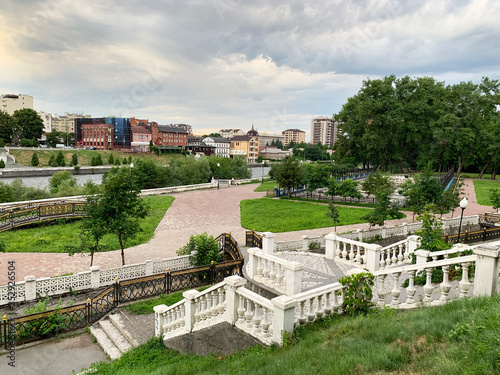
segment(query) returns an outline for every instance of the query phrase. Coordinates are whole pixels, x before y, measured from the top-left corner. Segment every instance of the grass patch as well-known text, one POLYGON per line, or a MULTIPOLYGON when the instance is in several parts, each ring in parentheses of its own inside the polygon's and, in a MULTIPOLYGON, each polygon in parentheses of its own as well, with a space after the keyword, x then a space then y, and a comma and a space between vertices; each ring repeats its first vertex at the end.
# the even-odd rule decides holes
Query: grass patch
MULTIPOLYGON (((479 173, 461 173, 460 177, 462 178, 477 179, 479 175, 479 173)), ((491 174, 484 174, 481 179, 487 180, 491 180, 491 174)), ((496 180, 496 177, 495 178, 496 180)))
POLYGON ((124 354, 119 360, 93 365, 99 374, 133 375, 152 374, 327 374, 335 375, 356 374, 416 374, 445 375, 466 374, 475 375, 498 374, 500 370, 500 295, 490 298, 479 298, 458 300, 441 307, 425 308, 404 312, 384 311, 354 318, 336 315, 308 326, 298 328, 293 337, 284 348, 271 347, 267 348, 254 347, 234 355, 221 358, 214 355, 207 356, 181 355, 167 348, 156 338, 124 354))
MULTIPOLYGON (((146 314, 150 314, 154 312, 153 307, 159 305, 164 304, 170 306, 180 301, 184 298, 181 294, 185 291, 179 291, 166 295, 161 295, 157 297, 130 304, 124 307, 127 310, 132 314, 139 315, 146 314)), ((195 290, 202 291, 210 287, 210 286, 200 287, 195 290)))
POLYGON ((500 181, 494 181, 492 180, 488 181, 478 180, 473 181, 476 196, 478 204, 482 205, 491 206, 492 204, 489 197, 490 193, 490 189, 495 188, 500 189, 500 181))
MULTIPOLYGON (((278 232, 284 232, 329 227, 333 227, 333 220, 325 215, 328 211, 328 206, 314 203, 272 199, 254 199, 240 201, 241 223, 242 227, 252 230, 278 232)), ((370 212, 368 209, 360 208, 342 207, 338 207, 340 218, 340 225, 356 224, 367 222, 360 218, 370 212)))
MULTIPOLYGON (((369 203, 354 203, 343 201, 334 201, 332 202, 336 205, 340 205, 354 207, 364 207, 375 208, 377 204, 369 203)), ((294 201, 300 201, 311 202, 327 204, 331 201, 330 200, 312 199, 303 198, 297 197, 280 197, 280 199, 294 201)))
MULTIPOLYGON (((67 223, 63 220, 57 220, 55 225, 45 225, 38 227, 26 229, 21 228, 0 233, 0 237, 6 245, 6 252, 30 252, 53 253, 64 253, 65 246, 69 243, 74 243, 79 241, 80 226, 78 221, 72 221, 67 223)), ((142 230, 134 239, 128 241, 126 246, 131 247, 148 242, 153 236, 155 230, 161 220, 172 203, 174 198, 170 196, 153 196, 144 198, 149 204, 151 208, 150 215, 140 221, 142 230)), ((117 237, 109 234, 102 239, 102 244, 106 245, 106 251, 116 250, 120 248, 117 237)))
POLYGON ((254 188, 254 192, 265 192, 268 190, 272 190, 279 185, 278 184, 276 181, 266 181, 262 183, 255 189, 254 188))

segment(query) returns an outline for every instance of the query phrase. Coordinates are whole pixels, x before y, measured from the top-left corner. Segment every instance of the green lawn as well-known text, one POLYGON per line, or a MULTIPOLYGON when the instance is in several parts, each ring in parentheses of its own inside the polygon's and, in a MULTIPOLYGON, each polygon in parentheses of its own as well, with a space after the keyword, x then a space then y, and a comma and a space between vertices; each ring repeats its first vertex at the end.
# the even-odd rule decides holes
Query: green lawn
MULTIPOLYGON (((55 253, 63 253, 66 245, 78 243, 78 238, 80 230, 78 221, 68 223, 64 223, 64 220, 58 220, 58 224, 54 225, 46 225, 38 227, 26 229, 17 229, 0 233, 0 238, 6 245, 6 252, 32 252, 55 253)), ((156 196, 144 198, 149 204, 151 208, 150 215, 141 221, 141 225, 142 231, 133 239, 127 242, 126 247, 135 246, 149 241, 152 237, 157 226, 174 200, 172 196, 156 196)), ((106 251, 121 249, 120 248, 117 237, 112 235, 106 235, 103 239, 102 243, 106 245, 106 251)))
MULTIPOLYGON (((240 201, 241 224, 245 229, 260 231, 284 232, 328 227, 333 227, 333 220, 325 215, 328 211, 328 206, 314 203, 272 199, 254 199, 240 201)), ((360 218, 371 211, 363 208, 338 207, 340 218, 340 225, 356 224, 365 222, 367 221, 360 218)))
POLYGON ((194 374, 325 374, 333 375, 364 374, 488 375, 500 373, 500 294, 492 298, 478 298, 457 300, 440 307, 424 308, 408 311, 387 310, 354 318, 336 315, 309 326, 299 328, 283 348, 273 347, 262 348, 257 346, 228 357, 181 355, 165 347, 159 339, 154 339, 124 354, 119 360, 93 365, 98 374, 128 375, 163 374, 189 375, 194 374))
POLYGON ((278 183, 275 181, 265 181, 265 182, 260 184, 256 189, 253 190, 256 192, 264 192, 268 190, 271 190, 278 186, 278 183))
POLYGON ((486 180, 474 180, 473 182, 476 196, 478 204, 482 205, 491 206, 492 204, 489 197, 490 189, 493 188, 500 189, 500 181, 486 180))
MULTIPOLYGON (((461 173, 461 178, 465 178, 476 179, 478 178, 479 173, 461 173)), ((491 180, 491 174, 484 174, 481 179, 491 180)))

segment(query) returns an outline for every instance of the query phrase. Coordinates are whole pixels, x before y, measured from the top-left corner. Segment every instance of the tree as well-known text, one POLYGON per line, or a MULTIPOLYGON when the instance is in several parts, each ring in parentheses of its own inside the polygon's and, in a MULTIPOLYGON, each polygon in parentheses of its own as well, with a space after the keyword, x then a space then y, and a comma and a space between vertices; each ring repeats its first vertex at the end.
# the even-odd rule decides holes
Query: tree
POLYGON ((49 158, 48 164, 51 166, 56 166, 57 168, 57 162, 55 160, 55 156, 56 155, 52 154, 51 155, 49 158), (56 165, 53 165, 54 164, 56 165))
POLYGON ((367 220, 370 224, 371 227, 376 225, 383 226, 387 218, 398 219, 402 218, 404 215, 399 211, 399 207, 394 203, 390 201, 390 196, 386 191, 377 196, 377 204, 374 210, 373 210, 368 214, 363 217, 363 219, 367 220))
POLYGON ((282 163, 278 164, 274 173, 274 176, 276 180, 282 188, 288 189, 288 195, 291 196, 291 189, 300 185, 303 181, 304 177, 304 173, 303 166, 293 157, 286 157, 282 163))
POLYGON ((14 123, 14 127, 19 133, 18 139, 22 138, 31 139, 38 139, 42 137, 44 126, 43 121, 34 109, 24 108, 25 109, 16 110, 12 116, 14 123))
POLYGON ((56 173, 49 178, 49 191, 53 194, 57 194, 62 186, 68 186, 74 189, 77 185, 76 178, 68 171, 61 171, 56 173))
POLYGON ((333 197, 339 195, 340 182, 335 177, 331 177, 328 183, 328 189, 326 194, 331 196, 333 201, 333 197))
POLYGON ((453 246, 445 242, 442 238, 442 221, 436 218, 430 211, 434 209, 434 205, 427 205, 421 214, 416 218, 422 221, 422 226, 421 230, 415 232, 421 237, 421 243, 418 249, 422 249, 430 251, 439 251, 449 249, 453 246))
POLYGON ((351 179, 346 179, 340 183, 338 190, 338 194, 346 199, 348 197, 354 198, 358 198, 358 199, 362 197, 362 195, 358 188, 358 182, 351 179))
POLYGON ((124 249, 127 241, 135 237, 141 230, 139 220, 147 216, 149 209, 146 204, 139 196, 140 191, 133 182, 132 169, 127 167, 114 168, 103 176, 103 181, 102 185, 103 193, 97 197, 100 208, 96 213, 100 218, 107 232, 117 236, 121 251, 122 265, 125 265, 125 260, 124 249))
POLYGON ((72 159, 71 164, 73 166, 77 166, 78 164, 78 158, 77 153, 73 153, 72 155, 72 159))
POLYGON ((58 166, 64 167, 65 166, 65 162, 64 153, 63 155, 62 151, 59 151, 56 156, 55 160, 58 166))
POLYGON ((190 236, 189 242, 184 246, 177 250, 177 255, 190 255, 191 264, 194 266, 202 266, 211 264, 212 261, 216 263, 223 259, 224 253, 222 252, 218 243, 213 236, 209 236, 206 232, 202 234, 190 236), (192 253, 196 251, 196 254, 192 253))
POLYGON ((39 165, 39 160, 38 156, 36 152, 35 151, 32 155, 30 164, 35 167, 39 165))
POLYGON ((494 188, 490 189, 490 193, 489 197, 491 201, 492 205, 493 208, 497 210, 497 213, 500 206, 500 189, 492 189, 494 188))
POLYGON ((424 171, 416 175, 413 180, 407 180, 401 187, 399 193, 405 197, 408 205, 415 215, 422 213, 425 207, 430 204, 435 205, 439 205, 443 200, 443 189, 437 177, 433 175, 430 169, 426 168, 424 171))
POLYGON ((100 154, 98 153, 96 157, 96 162, 97 164, 95 165, 102 165, 104 164, 102 158, 100 154))
POLYGON ((361 184, 362 189, 366 193, 369 198, 370 195, 377 196, 387 191, 390 195, 394 191, 395 187, 394 183, 389 176, 383 176, 378 170, 375 174, 371 174, 366 178, 365 178, 361 184))
POLYGON ((46 134, 46 142, 47 146, 54 148, 56 145, 61 143, 61 133, 57 131, 53 131, 51 132, 46 134))
POLYGON ((111 152, 108 158, 108 164, 114 165, 114 158, 112 153, 111 152))
POLYGON ((335 234, 336 232, 336 227, 337 225, 340 221, 339 216, 339 212, 337 207, 331 202, 329 202, 329 208, 328 206, 329 211, 325 215, 331 218, 332 218, 335 228, 335 234))
POLYGON ((0 136, 4 141, 9 143, 10 142, 13 135, 13 127, 14 125, 12 117, 7 113, 0 110, 0 136))
POLYGON ((307 190, 311 192, 323 187, 327 187, 329 180, 328 167, 322 165, 317 163, 308 164, 305 169, 305 182, 307 186, 307 190))

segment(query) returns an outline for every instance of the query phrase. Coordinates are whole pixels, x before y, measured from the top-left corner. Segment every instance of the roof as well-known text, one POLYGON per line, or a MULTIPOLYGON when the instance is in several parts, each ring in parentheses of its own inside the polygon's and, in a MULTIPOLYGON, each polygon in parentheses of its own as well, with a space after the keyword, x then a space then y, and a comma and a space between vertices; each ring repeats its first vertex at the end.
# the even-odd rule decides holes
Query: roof
POLYGON ((258 132, 255 130, 254 129, 253 124, 251 130, 250 129, 247 133, 248 136, 258 136, 258 132))
POLYGON ((218 143, 230 143, 230 140, 228 138, 218 137, 205 137, 204 139, 210 138, 211 139, 215 142, 218 143))
POLYGON ((287 129, 282 132, 283 133, 290 131, 295 132, 305 133, 305 131, 298 129, 287 129))
POLYGON ((239 135, 231 138, 230 141, 247 141, 247 142, 251 140, 251 137, 247 135, 239 135))
POLYGON ((183 128, 179 127, 170 126, 164 125, 158 125, 158 130, 159 132, 172 133, 189 134, 189 132, 183 128))

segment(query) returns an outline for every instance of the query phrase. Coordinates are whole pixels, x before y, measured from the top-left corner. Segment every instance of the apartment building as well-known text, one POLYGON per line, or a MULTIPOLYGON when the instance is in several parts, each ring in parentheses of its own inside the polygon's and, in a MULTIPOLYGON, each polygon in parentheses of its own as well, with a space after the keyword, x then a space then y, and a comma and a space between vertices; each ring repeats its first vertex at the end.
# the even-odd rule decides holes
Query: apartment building
POLYGON ((293 141, 296 145, 298 143, 305 142, 305 138, 306 134, 305 131, 303 131, 299 129, 287 129, 282 132, 284 139, 283 144, 285 145, 289 144, 293 141))
POLYGON ((29 109, 33 109, 33 97, 28 95, 22 94, 4 94, 0 96, 0 110, 4 111, 10 115, 13 115, 16 110, 28 108, 29 109))
POLYGON ((310 143, 315 144, 320 143, 324 145, 331 146, 338 140, 339 122, 332 118, 325 116, 315 116, 311 121, 311 136, 310 143))

